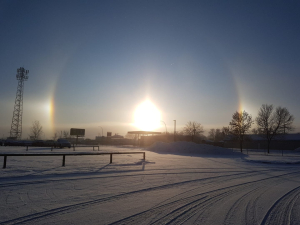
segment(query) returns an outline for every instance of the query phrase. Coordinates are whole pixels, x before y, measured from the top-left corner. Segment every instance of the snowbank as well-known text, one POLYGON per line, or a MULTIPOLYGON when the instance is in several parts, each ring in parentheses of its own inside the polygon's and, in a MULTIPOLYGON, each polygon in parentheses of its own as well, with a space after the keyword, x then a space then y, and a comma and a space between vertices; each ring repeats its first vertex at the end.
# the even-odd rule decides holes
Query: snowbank
POLYGON ((166 154, 189 155, 196 155, 206 157, 234 158, 236 157, 241 158, 248 162, 260 163, 275 164, 300 164, 300 155, 286 156, 262 155, 246 155, 231 149, 224 148, 205 144, 198 144, 191 142, 174 142, 170 143, 160 142, 156 142, 151 146, 145 149, 153 152, 166 154))
POLYGON ((189 154, 210 155, 217 156, 222 157, 222 156, 226 157, 231 156, 242 156, 243 154, 234 151, 230 149, 215 146, 204 144, 198 144, 191 142, 186 142, 183 141, 179 142, 171 142, 173 143, 157 142, 155 143, 151 146, 145 149, 158 153, 180 154, 189 154))

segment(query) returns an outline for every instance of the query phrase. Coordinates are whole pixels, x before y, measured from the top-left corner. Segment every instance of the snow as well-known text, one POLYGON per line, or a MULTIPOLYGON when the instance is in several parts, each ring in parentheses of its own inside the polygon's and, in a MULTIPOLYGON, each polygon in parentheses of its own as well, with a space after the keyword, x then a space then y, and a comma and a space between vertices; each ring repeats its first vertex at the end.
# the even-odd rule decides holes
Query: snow
POLYGON ((206 156, 210 155, 214 157, 240 157, 244 156, 241 153, 233 151, 233 150, 215 146, 204 144, 198 144, 191 142, 185 142, 181 141, 183 142, 173 142, 171 143, 157 142, 148 148, 147 147, 148 150, 160 153, 181 154, 198 154, 202 156, 206 156))
MULTIPOLYGON (((66 167, 61 167, 62 157, 58 156, 40 157, 7 157, 7 169, 1 169, 0 176, 0 224, 163 224, 300 224, 299 212, 300 176, 300 152, 296 152, 282 156, 278 154, 267 155, 257 152, 247 155, 234 150, 208 145, 187 142, 165 143, 159 142, 147 148, 119 147, 100 147, 100 152, 146 151, 146 160, 142 161, 142 155, 113 155, 113 164, 109 164, 109 156, 66 156, 66 167)), ((27 153, 26 149, 21 147, 8 147, 0 146, 0 153, 27 153)), ((29 148, 28 152, 48 153, 52 151, 48 148, 29 148)), ((76 149, 76 152, 98 152, 86 147, 76 149)), ((52 152, 74 153, 72 149, 56 149, 52 152)))

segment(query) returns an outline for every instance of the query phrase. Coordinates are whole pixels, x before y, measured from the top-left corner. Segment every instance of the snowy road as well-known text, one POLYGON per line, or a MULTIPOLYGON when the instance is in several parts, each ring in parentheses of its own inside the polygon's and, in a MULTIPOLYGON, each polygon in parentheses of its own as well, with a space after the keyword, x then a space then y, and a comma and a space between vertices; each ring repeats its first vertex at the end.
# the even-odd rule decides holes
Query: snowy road
MULTIPOLYGON (((162 154, 146 151, 146 162, 142 162, 140 155, 127 155, 115 157, 113 164, 108 164, 108 159, 104 157, 97 158, 88 156, 83 159, 76 156, 67 160, 66 168, 60 167, 61 159, 46 158, 24 159, 11 159, 8 163, 8 168, 1 171, 0 182, 0 224, 149 224, 275 224, 300 224, 299 208, 300 180, 300 169, 299 165, 279 164, 268 164, 248 162, 243 158, 223 155, 205 157, 162 154)), ((113 149, 120 151, 129 149, 113 149)))

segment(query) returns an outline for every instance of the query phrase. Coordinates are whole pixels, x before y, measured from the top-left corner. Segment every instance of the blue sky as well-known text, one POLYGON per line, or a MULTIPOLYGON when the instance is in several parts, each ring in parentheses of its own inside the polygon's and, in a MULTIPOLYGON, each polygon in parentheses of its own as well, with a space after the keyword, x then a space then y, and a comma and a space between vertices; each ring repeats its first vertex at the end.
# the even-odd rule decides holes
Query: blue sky
MULTIPOLYGON (((123 135, 130 130, 138 130, 132 125, 134 112, 137 106, 149 98, 161 113, 161 118, 166 124, 169 131, 173 131, 173 120, 177 120, 177 128, 181 129, 189 120, 200 122, 206 131, 228 125, 234 112, 243 108, 255 118, 261 104, 287 107, 295 117, 296 132, 300 132, 300 108, 299 104, 300 60, 299 1, 132 1, 64 1, 8 1, 0 0, 0 75, 2 79, 0 110, 1 115, 0 130, 5 138, 9 134, 17 86, 16 69, 22 66, 30 71, 24 90, 23 138, 28 137, 29 128, 33 120, 39 120, 45 131, 45 138, 51 138, 55 131, 68 130, 72 127, 85 128, 87 136, 94 138, 103 129, 104 133, 109 131, 123 135)), ((164 131, 164 123, 156 131, 164 131)))

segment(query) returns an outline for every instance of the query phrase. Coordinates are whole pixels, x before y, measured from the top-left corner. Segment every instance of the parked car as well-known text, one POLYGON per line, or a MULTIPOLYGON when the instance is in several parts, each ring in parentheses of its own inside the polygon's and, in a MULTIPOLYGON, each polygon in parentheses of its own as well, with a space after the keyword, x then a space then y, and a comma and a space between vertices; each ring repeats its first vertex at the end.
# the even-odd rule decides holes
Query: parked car
POLYGON ((45 145, 43 140, 35 140, 34 142, 33 140, 32 146, 42 147, 46 146, 45 145))
POLYGON ((4 146, 18 146, 19 144, 20 143, 16 140, 12 139, 8 139, 4 141, 4 146))
POLYGON ((57 142, 56 142, 53 140, 47 140, 44 142, 44 146, 51 147, 56 147, 57 146, 57 142))
POLYGON ((71 148, 71 144, 68 140, 64 139, 58 139, 57 142, 57 147, 63 148, 66 147, 71 148))
POLYGON ((20 146, 32 146, 32 144, 33 142, 29 140, 23 140, 21 141, 20 142, 20 146))

